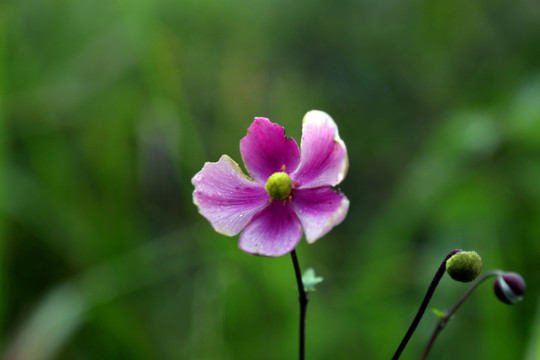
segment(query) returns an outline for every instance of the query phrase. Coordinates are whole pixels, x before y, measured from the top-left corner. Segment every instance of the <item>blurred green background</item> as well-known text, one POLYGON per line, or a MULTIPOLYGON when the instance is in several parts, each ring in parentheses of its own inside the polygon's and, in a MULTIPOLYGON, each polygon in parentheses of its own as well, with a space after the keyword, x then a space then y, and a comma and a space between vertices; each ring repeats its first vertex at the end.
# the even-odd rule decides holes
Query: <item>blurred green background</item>
MULTIPOLYGON (((141 0, 125 1, 9 0, 0 2, 0 352, 5 359, 295 359, 297 355, 297 291, 290 258, 260 258, 247 255, 237 249, 237 239, 217 235, 193 207, 191 177, 207 162, 228 154, 240 162, 239 144, 254 116, 264 116, 286 127, 287 135, 300 139, 302 115, 310 109, 326 110, 335 120, 349 151, 350 169, 341 189, 352 201, 347 220, 314 245, 300 244, 297 250, 302 268, 312 267, 326 279, 312 296, 308 312, 307 359, 389 359, 403 336, 435 271, 447 252, 455 248, 474 249, 483 256, 485 269, 497 268, 521 272, 529 284, 524 302, 512 307, 497 302, 488 283, 479 288, 442 333, 432 352, 432 359, 540 359, 540 240, 540 3, 536 0, 291 1, 141 0)), ((468 286, 444 278, 431 305, 448 309, 468 286)), ((428 312, 402 358, 417 359, 437 319, 428 312)))

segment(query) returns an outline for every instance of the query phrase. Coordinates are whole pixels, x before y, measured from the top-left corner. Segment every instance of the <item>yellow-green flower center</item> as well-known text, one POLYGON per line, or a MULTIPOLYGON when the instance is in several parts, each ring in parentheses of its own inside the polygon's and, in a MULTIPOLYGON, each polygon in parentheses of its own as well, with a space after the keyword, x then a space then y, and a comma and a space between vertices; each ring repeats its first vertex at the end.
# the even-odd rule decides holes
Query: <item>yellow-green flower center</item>
POLYGON ((292 187, 292 182, 289 176, 284 172, 276 172, 269 177, 266 183, 265 188, 266 191, 271 198, 272 199, 286 199, 290 194, 292 187))

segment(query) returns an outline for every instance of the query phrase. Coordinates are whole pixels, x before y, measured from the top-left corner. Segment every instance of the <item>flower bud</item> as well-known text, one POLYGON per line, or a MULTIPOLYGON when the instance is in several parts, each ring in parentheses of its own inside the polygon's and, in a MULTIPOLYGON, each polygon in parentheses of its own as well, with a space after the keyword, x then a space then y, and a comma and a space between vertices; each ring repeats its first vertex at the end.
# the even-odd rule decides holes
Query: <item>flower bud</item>
POLYGON ((447 260, 446 265, 446 270, 452 279, 462 282, 469 282, 474 280, 481 272, 483 267, 482 260, 478 253, 474 251, 460 251, 455 254, 447 260))
POLYGON ((497 276, 494 285, 494 292, 498 299, 507 304, 512 305, 517 303, 521 301, 524 293, 526 289, 526 284, 524 280, 520 274, 513 272, 507 272, 497 276))

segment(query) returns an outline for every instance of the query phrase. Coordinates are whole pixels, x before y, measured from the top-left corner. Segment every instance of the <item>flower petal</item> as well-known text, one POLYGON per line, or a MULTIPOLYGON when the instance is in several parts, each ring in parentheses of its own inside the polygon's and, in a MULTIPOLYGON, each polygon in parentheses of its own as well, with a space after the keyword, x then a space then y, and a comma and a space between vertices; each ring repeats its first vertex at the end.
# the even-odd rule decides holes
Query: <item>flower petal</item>
POLYGON ((244 251, 251 254, 276 257, 284 255, 292 251, 298 243, 302 235, 302 231, 301 224, 288 203, 284 205, 281 201, 273 201, 271 205, 254 217, 251 223, 249 223, 241 234, 239 240, 239 247, 244 251))
POLYGON ((334 191, 329 187, 322 187, 313 189, 297 189, 292 200, 292 206, 296 214, 300 220, 308 243, 312 243, 326 234, 335 226, 342 222, 347 213, 349 205, 349 201, 346 196, 338 192, 334 191))
POLYGON ((306 114, 303 121, 303 126, 301 146, 301 160, 299 166, 291 176, 295 182, 299 183, 302 188, 313 188, 321 186, 334 186, 340 183, 345 177, 348 167, 348 160, 346 148, 344 143, 339 136, 337 126, 330 116, 324 112, 313 110, 306 114))
POLYGON ((243 174, 238 164, 227 155, 223 155, 217 163, 206 162, 203 169, 192 178, 192 182, 195 187, 193 194, 193 200, 199 211, 211 224, 216 231, 225 235, 232 236, 238 234, 256 214, 268 205, 269 197, 264 189, 264 185, 252 181, 243 174))
POLYGON ((240 141, 240 150, 247 170, 254 179, 263 183, 267 180, 269 176, 276 172, 283 171, 284 164, 286 173, 292 172, 297 166, 300 160, 300 154, 297 143, 294 139, 287 139, 285 136, 284 128, 277 124, 271 123, 267 118, 255 118, 254 122, 250 126, 245 137, 240 141))

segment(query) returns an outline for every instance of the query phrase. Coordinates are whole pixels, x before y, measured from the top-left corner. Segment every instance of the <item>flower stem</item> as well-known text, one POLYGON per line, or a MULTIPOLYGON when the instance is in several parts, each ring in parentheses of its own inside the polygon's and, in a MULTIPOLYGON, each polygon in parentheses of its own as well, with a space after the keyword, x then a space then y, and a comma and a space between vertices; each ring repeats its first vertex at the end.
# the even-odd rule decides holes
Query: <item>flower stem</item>
POLYGON ((300 317, 299 356, 299 360, 304 360, 305 356, 305 323, 307 306, 309 299, 307 292, 305 290, 302 280, 302 276, 299 264, 295 250, 292 250, 291 255, 292 259, 297 282, 299 294, 300 312, 300 317))
POLYGON ((445 272, 446 268, 446 263, 449 258, 455 254, 463 250, 459 249, 455 249, 450 252, 445 258, 438 269, 427 291, 421 304, 415 317, 408 330, 397 349, 392 358, 392 360, 397 360, 405 348, 407 344, 419 323, 426 309, 428 304, 432 297, 439 283, 445 272))
POLYGON ((436 339, 439 334, 449 321, 454 314, 464 302, 468 298, 475 288, 487 279, 493 276, 497 276, 503 273, 501 270, 492 270, 481 277, 474 282, 457 302, 450 310, 445 312, 444 316, 440 318, 436 326, 424 351, 421 357, 421 360, 426 359, 436 339))

